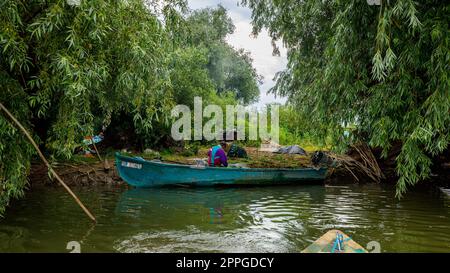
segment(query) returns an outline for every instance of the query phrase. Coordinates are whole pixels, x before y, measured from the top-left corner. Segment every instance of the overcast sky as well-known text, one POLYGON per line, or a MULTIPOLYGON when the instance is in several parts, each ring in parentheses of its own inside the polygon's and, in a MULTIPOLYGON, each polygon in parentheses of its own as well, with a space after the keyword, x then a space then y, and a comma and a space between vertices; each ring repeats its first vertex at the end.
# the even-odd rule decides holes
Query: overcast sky
POLYGON ((188 0, 190 9, 199 9, 207 7, 216 7, 219 3, 226 8, 236 27, 234 34, 228 36, 227 40, 229 44, 236 48, 242 48, 250 52, 254 61, 253 64, 259 74, 264 77, 263 84, 260 85, 260 92, 261 90, 260 100, 257 106, 262 106, 267 103, 278 102, 284 103, 286 99, 278 97, 276 98, 271 94, 265 93, 276 83, 272 80, 277 72, 285 69, 287 64, 286 50, 280 46, 280 56, 272 56, 272 50, 271 40, 266 31, 261 32, 256 38, 251 36, 252 25, 251 24, 251 10, 246 7, 238 6, 239 0, 188 0))

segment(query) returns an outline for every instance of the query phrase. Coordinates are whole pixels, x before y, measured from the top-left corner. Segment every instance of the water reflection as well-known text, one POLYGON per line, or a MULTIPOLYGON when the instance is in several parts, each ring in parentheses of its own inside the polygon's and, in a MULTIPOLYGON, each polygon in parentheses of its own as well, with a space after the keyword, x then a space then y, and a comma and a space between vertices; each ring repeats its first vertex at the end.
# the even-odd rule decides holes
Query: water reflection
POLYGON ((434 196, 426 192, 409 192, 406 198, 400 201, 395 198, 395 191, 391 187, 350 185, 346 186, 325 186, 241 188, 218 189, 214 188, 137 189, 126 190, 110 188, 78 189, 77 193, 96 215, 98 223, 93 227, 79 209, 64 193, 62 189, 46 188, 40 191, 34 191, 24 200, 16 203, 0 223, 0 251, 29 252, 43 252, 48 251, 65 252, 65 243, 69 241, 80 241, 82 252, 116 251, 125 252, 299 252, 329 229, 336 228, 344 231, 364 247, 369 241, 380 241, 382 251, 399 252, 450 252, 450 213, 449 200, 441 196, 434 196))
POLYGON ((449 237, 444 230, 450 228, 448 207, 440 207, 438 199, 433 199, 423 194, 411 193, 410 197, 400 202, 394 197, 394 192, 391 188, 350 186, 330 187, 307 186, 309 187, 295 187, 240 189, 180 189, 147 190, 135 189, 124 193, 118 207, 120 212, 131 213, 140 217, 148 217, 160 223, 163 231, 143 232, 117 243, 118 251, 207 251, 298 252, 327 230, 335 228, 343 230, 362 244, 375 240, 386 245, 387 251, 391 245, 402 251, 424 251, 428 248, 440 251, 450 251, 449 237), (435 230, 431 231, 425 226, 430 219, 434 224, 435 230), (164 213, 158 209, 158 205, 171 213, 164 213), (169 226, 178 228, 166 230, 169 226), (213 222, 221 225, 211 226, 213 222), (216 215, 217 208, 221 213, 216 215))

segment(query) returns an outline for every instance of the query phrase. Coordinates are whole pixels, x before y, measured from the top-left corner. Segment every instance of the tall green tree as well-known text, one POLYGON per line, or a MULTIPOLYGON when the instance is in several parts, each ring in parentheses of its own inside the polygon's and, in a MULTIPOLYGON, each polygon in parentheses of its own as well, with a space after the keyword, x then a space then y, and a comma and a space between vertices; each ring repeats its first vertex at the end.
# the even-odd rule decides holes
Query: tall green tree
POLYGON ((191 44, 200 45, 200 44, 207 45, 218 42, 222 42, 225 43, 227 35, 234 33, 235 29, 234 23, 228 15, 227 10, 222 6, 218 4, 217 8, 206 8, 192 11, 187 18, 186 22, 189 26, 188 40, 191 44))
POLYGON ((203 48, 207 49, 207 55, 208 61, 206 65, 211 79, 218 93, 232 92, 241 103, 248 104, 255 102, 259 99, 259 84, 262 79, 257 73, 256 69, 252 66, 252 60, 249 53, 241 49, 236 49, 229 45, 226 41, 227 36, 234 33, 235 27, 225 8, 219 4, 217 8, 208 8, 194 11, 186 17, 187 30, 185 39, 187 45, 203 48))
MULTIPOLYGON (((167 50, 172 48, 171 26, 176 25, 179 9, 186 9, 185 2, 180 0, 154 1, 132 0, 121 1, 91 0, 72 1, 60 0, 0 0, 0 101, 26 126, 33 136, 51 155, 69 158, 84 136, 93 134, 94 111, 105 117, 124 112, 132 116, 136 130, 144 134, 152 130, 152 122, 163 120, 173 104, 167 54, 167 50)), ((22 196, 33 151, 22 135, 1 113, 0 115, 0 216, 11 198, 22 196)))
POLYGON ((286 95, 313 124, 325 125, 326 129, 316 132, 324 137, 332 132, 336 145, 344 144, 341 137, 346 124, 356 124, 358 129, 354 138, 366 141, 372 146, 382 148, 385 157, 393 143, 402 143, 401 151, 396 159, 399 178, 397 185, 397 193, 400 197, 408 187, 430 176, 431 158, 447 149, 450 141, 450 36, 449 32, 450 6, 447 1, 427 0, 417 2, 410 0, 382 0, 380 5, 368 5, 367 1, 351 0, 304 1, 286 0, 243 0, 253 11, 252 20, 256 34, 266 27, 274 40, 281 39, 288 50, 288 68, 278 74, 277 83, 272 91, 280 95, 286 95))
MULTIPOLYGON (((0 100, 26 127, 48 156, 56 159, 70 158, 77 147, 81 146, 83 137, 94 133, 102 123, 107 124, 111 121, 127 124, 115 124, 109 128, 116 131, 125 128, 135 138, 132 142, 143 147, 159 141, 169 134, 170 113, 175 103, 192 104, 194 96, 203 96, 207 102, 223 105, 237 101, 248 103, 255 101, 259 95, 258 78, 249 54, 241 50, 235 50, 226 43, 226 37, 234 31, 234 26, 224 7, 188 12, 185 0, 79 0, 0 0, 0 100)), ((11 199, 22 196, 34 151, 19 132, 4 115, 0 113, 0 216, 11 199)))
POLYGON ((206 48, 202 47, 190 47, 179 48, 172 53, 171 62, 170 76, 173 87, 174 98, 177 104, 183 104, 188 106, 193 110, 194 97, 198 96, 207 101, 211 94, 216 92, 213 81, 210 77, 207 69, 208 59, 208 52, 206 48))

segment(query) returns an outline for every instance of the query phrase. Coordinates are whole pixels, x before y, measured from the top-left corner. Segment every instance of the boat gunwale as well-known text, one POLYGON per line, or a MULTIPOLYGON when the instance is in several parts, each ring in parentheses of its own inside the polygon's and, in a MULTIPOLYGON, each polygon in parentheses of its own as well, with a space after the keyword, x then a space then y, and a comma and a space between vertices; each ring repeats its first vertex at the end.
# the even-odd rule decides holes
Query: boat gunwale
POLYGON ((290 172, 307 171, 320 171, 324 170, 327 171, 327 168, 321 167, 317 169, 309 167, 303 168, 249 168, 227 167, 212 167, 208 166, 200 167, 196 167, 196 165, 186 165, 173 163, 155 162, 150 161, 145 159, 140 159, 128 156, 121 155, 120 153, 116 152, 115 157, 123 162, 125 160, 134 163, 140 164, 144 163, 150 165, 157 166, 161 166, 175 168, 185 168, 197 170, 212 170, 231 171, 235 171, 256 172, 277 172, 281 171, 286 172, 286 171, 290 172))

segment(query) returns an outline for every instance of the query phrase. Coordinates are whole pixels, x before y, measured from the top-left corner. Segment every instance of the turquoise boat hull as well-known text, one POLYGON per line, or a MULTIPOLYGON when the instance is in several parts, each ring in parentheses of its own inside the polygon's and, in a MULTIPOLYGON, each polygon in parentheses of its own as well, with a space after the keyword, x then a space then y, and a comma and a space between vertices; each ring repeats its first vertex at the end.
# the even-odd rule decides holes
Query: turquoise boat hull
POLYGON ((327 168, 316 169, 312 168, 286 169, 244 168, 230 168, 189 165, 173 164, 149 161, 139 158, 124 156, 116 152, 115 159, 116 167, 121 178, 130 185, 137 187, 149 187, 179 185, 207 186, 230 185, 271 185, 298 184, 323 181, 326 176, 327 168))

